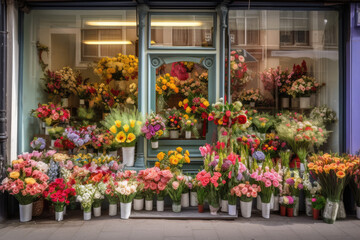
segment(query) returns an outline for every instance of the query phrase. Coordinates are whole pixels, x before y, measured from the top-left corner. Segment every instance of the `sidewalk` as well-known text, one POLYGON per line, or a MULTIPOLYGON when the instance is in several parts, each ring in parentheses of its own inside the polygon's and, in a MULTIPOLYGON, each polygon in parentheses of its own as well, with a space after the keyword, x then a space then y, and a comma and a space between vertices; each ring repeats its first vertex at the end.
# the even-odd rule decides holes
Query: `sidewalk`
POLYGON ((204 239, 208 240, 217 239, 231 240, 234 239, 261 239, 288 240, 303 239, 308 240, 317 239, 360 239, 360 221, 353 216, 349 216, 346 220, 338 221, 334 225, 325 224, 322 220, 314 221, 309 217, 303 215, 298 217, 288 218, 273 214, 269 220, 261 218, 259 214, 253 214, 253 217, 249 219, 239 218, 235 220, 167 220, 139 219, 121 220, 119 216, 113 217, 109 217, 105 215, 99 218, 92 217, 92 221, 83 221, 80 213, 75 216, 66 216, 64 221, 59 223, 49 219, 42 219, 22 224, 16 220, 10 220, 5 224, 0 224, 0 239, 13 240, 40 240, 44 239, 59 240, 94 240, 101 239, 110 240, 114 239, 119 240, 133 239, 146 240, 193 240, 204 239))

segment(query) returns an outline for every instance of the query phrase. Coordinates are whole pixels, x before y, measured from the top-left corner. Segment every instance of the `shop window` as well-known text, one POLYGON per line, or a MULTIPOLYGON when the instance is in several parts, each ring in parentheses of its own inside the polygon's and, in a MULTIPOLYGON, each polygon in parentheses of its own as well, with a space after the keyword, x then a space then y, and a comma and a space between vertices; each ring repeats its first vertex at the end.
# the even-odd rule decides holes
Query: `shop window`
POLYGON ((238 26, 235 30, 234 28, 230 31, 231 45, 258 45, 260 41, 259 36, 260 38, 260 24, 259 20, 260 20, 258 11, 248 11, 244 13, 238 13, 238 15, 234 14, 235 12, 232 11, 229 17, 229 26, 238 26))
POLYGON ((304 11, 299 12, 291 11, 280 11, 280 46, 290 46, 309 45, 309 19, 308 12, 304 11))
POLYGON ((214 14, 158 14, 152 13, 150 16, 151 28, 151 32, 150 30, 151 38, 150 47, 203 47, 205 48, 214 47, 214 14))

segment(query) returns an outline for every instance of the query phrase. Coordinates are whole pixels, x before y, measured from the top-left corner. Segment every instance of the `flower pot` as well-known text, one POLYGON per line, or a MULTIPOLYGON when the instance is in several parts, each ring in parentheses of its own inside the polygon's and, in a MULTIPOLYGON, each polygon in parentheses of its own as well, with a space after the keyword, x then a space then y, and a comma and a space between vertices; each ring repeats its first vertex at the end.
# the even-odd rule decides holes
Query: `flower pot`
POLYGON ((197 206, 198 206, 197 192, 190 192, 190 206, 194 207, 197 206))
POLYGON ((242 217, 246 218, 250 218, 251 217, 252 205, 252 201, 247 202, 243 201, 240 201, 240 203, 241 213, 242 217))
POLYGON ((94 217, 100 217, 101 215, 101 206, 99 207, 94 207, 93 210, 94 217))
POLYGON ((323 218, 324 222, 331 224, 335 223, 335 222, 337 215, 339 207, 339 203, 337 202, 333 202, 328 199, 326 201, 325 207, 323 213, 323 218))
POLYGON ((153 200, 145 200, 145 210, 148 211, 152 211, 153 209, 153 200))
POLYGON ((280 205, 280 216, 286 216, 286 212, 287 208, 283 205, 280 205))
POLYGON ((53 145, 55 145, 55 141, 57 141, 52 139, 51 142, 51 148, 52 148, 56 147, 53 145))
POLYGON ((190 203, 189 202, 189 192, 185 192, 187 193, 182 193, 181 198, 181 206, 184 207, 189 207, 190 203))
POLYGON ((292 98, 291 101, 291 107, 294 108, 299 108, 300 104, 300 102, 299 98, 292 98))
POLYGON ((255 102, 250 102, 249 106, 250 104, 250 107, 254 108, 255 106, 255 102))
POLYGON ((198 211, 199 213, 203 213, 204 211, 204 205, 203 204, 199 204, 198 207, 198 211))
POLYGON ((291 207, 292 208, 288 207, 287 210, 287 216, 289 217, 293 217, 294 215, 294 209, 291 207))
POLYGON ((85 99, 79 99, 79 104, 80 106, 84 106, 85 104, 85 99))
POLYGON ((61 106, 65 108, 69 107, 69 99, 67 98, 61 98, 61 106))
POLYGON ((144 208, 144 199, 134 199, 134 210, 139 211, 143 210, 144 208))
POLYGON ((185 131, 185 138, 187 139, 191 139, 191 136, 192 132, 190 131, 185 131))
POLYGON ((305 199, 306 215, 308 216, 312 216, 312 213, 313 211, 311 198, 307 198, 305 199))
POLYGON ((49 130, 53 127, 46 126, 45 129, 45 135, 48 136, 49 136, 49 130))
POLYGON ((274 196, 274 197, 273 209, 271 210, 275 211, 279 211, 279 196, 274 196))
POLYGON ((55 212, 55 221, 63 221, 64 216, 64 212, 62 211, 60 212, 55 212))
POLYGON ((116 150, 114 151, 109 151, 108 155, 111 157, 117 157, 118 155, 118 151, 116 150))
POLYGON ((289 98, 281 98, 281 108, 289 108, 289 98))
POLYGON ((219 209, 219 207, 215 207, 211 205, 209 206, 210 210, 210 214, 213 215, 218 215, 218 213, 217 213, 219 209))
POLYGON ((236 216, 237 211, 237 207, 238 206, 234 205, 229 204, 228 207, 228 214, 232 216, 236 216))
POLYGON ((303 109, 310 108, 310 97, 300 97, 300 108, 303 109))
POLYGON ((262 210, 262 217, 266 219, 269 219, 270 217, 270 203, 262 203, 262 208, 261 206, 262 210))
POLYGON ((299 205, 300 207, 299 201, 299 197, 295 196, 293 196, 295 202, 295 206, 293 208, 294 213, 293 214, 294 216, 298 216, 299 214, 299 205))
POLYGON ((221 212, 228 212, 228 200, 221 200, 221 212))
POLYGON ((258 194, 257 199, 257 209, 261 211, 262 209, 262 203, 261 198, 258 194))
POLYGON ((151 145, 152 149, 158 149, 159 145, 159 142, 157 141, 151 141, 151 145))
POLYGON ((84 211, 83 214, 83 219, 84 221, 88 221, 91 220, 91 211, 89 212, 84 211))
POLYGON ((117 214, 117 204, 109 204, 109 216, 116 216, 117 214))
POLYGON ((274 206, 274 194, 272 193, 270 201, 270 209, 273 210, 274 206))
POLYGON ((123 164, 130 167, 134 166, 135 150, 135 146, 131 147, 122 147, 122 152, 123 164))
POLYGON ((20 222, 27 222, 32 220, 32 215, 33 203, 29 203, 31 204, 23 205, 19 204, 19 210, 20 218, 20 222))
POLYGON ((121 211, 121 219, 129 219, 131 212, 131 207, 132 203, 131 202, 129 203, 120 203, 121 211))
POLYGON ((319 216, 320 210, 313 208, 312 211, 312 215, 314 220, 318 220, 319 216))
POLYGON ((335 218, 339 220, 343 219, 346 219, 346 213, 343 201, 341 199, 339 202, 339 207, 337 215, 337 218, 335 218))
POLYGON ((181 204, 179 203, 172 203, 172 211, 176 213, 182 212, 181 211, 181 204))
POLYGON ((170 139, 178 139, 179 137, 179 131, 177 130, 171 130, 170 129, 169 134, 170 139))
POLYGON ((156 210, 159 212, 163 212, 164 210, 164 200, 157 200, 156 203, 156 210))
POLYGON ((356 206, 356 215, 357 219, 360 219, 360 207, 356 206))

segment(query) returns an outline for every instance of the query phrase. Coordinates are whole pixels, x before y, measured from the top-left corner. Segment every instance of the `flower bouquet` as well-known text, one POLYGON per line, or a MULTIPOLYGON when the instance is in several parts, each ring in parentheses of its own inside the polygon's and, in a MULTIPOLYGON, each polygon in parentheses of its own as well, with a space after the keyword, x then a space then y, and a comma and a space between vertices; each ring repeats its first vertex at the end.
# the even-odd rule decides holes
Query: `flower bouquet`
POLYGON ((62 136, 64 131, 66 130, 62 127, 52 127, 54 128, 50 128, 48 131, 49 134, 51 139, 51 147, 54 147, 54 142, 62 136))
POLYGON ((110 156, 117 157, 117 149, 119 148, 119 144, 116 142, 115 137, 109 130, 105 130, 100 128, 96 128, 93 132, 92 137, 91 135, 92 147, 97 150, 98 150, 98 152, 103 154, 104 156, 107 152, 110 156))
POLYGON ((156 84, 157 104, 158 112, 162 111, 167 104, 166 102, 171 95, 179 93, 179 89, 177 85, 179 80, 175 77, 170 76, 169 72, 161 77, 160 75, 156 80, 156 84))
POLYGON ((336 122, 337 121, 336 112, 329 108, 328 109, 325 105, 320 107, 315 107, 310 113, 309 118, 314 119, 316 119, 317 121, 321 121, 325 124, 323 125, 328 125, 336 122))
POLYGON ((118 196, 115 193, 114 186, 113 181, 114 183, 114 178, 110 176, 109 180, 106 185, 106 189, 104 194, 109 203, 109 216, 116 216, 117 214, 117 207, 119 200, 118 196))
POLYGON ((173 173, 179 173, 183 165, 183 164, 188 163, 186 164, 190 163, 190 158, 189 156, 190 154, 188 150, 184 151, 181 147, 179 147, 175 149, 177 150, 171 150, 167 152, 167 154, 164 152, 160 152, 156 155, 158 160, 155 164, 155 166, 160 168, 162 170, 169 170, 173 173))
POLYGON ((47 191, 44 191, 43 195, 45 199, 46 199, 52 203, 55 209, 55 220, 58 221, 62 221, 63 219, 64 211, 64 207, 70 203, 70 199, 74 196, 76 196, 76 192, 74 188, 72 188, 71 184, 66 182, 62 178, 58 178, 53 182, 49 184, 49 187, 47 191))
POLYGON ((96 97, 97 93, 97 91, 95 87, 91 84, 88 85, 84 84, 79 84, 76 89, 78 96, 80 100, 80 105, 85 105, 85 100, 90 100, 96 97))
POLYGON ((173 109, 166 113, 167 117, 167 120, 166 127, 169 131, 169 134, 171 139, 175 139, 179 138, 179 130, 181 130, 181 122, 183 117, 182 117, 180 112, 177 110, 173 109))
MULTIPOLYGON (((295 200, 293 196, 290 196, 284 195, 286 196, 281 196, 279 200, 280 205, 285 208, 286 208, 288 218, 289 217, 293 217, 294 215, 294 209, 293 209, 296 203, 296 198, 295 200)), ((281 212, 281 216, 285 216, 286 215, 282 212, 281 212)), ((281 211, 283 211, 283 208, 282 209, 281 211)))
POLYGON ((185 180, 183 175, 174 175, 172 179, 168 182, 167 187, 167 192, 173 202, 172 204, 172 208, 173 212, 181 212, 181 201, 183 190, 185 187, 185 180))
POLYGON ((244 182, 246 183, 241 183, 231 189, 231 194, 236 196, 240 198, 241 212, 242 216, 245 218, 249 218, 251 217, 252 203, 253 199, 256 198, 261 191, 261 187, 256 184, 250 184, 249 180, 244 182))
POLYGON ((298 79, 293 82, 291 87, 288 91, 287 94, 293 96, 293 98, 300 97, 300 108, 309 108, 310 106, 310 98, 311 94, 316 93, 318 90, 322 85, 317 82, 314 78, 306 76, 302 76, 302 77, 298 79))
POLYGON ((204 170, 203 170, 198 173, 197 174, 195 179, 196 179, 197 185, 196 187, 197 191, 198 209, 199 214, 204 212, 204 202, 207 197, 208 193, 207 185, 210 183, 208 181, 210 177, 210 173, 209 173, 204 170))
POLYGON ((20 222, 26 222, 31 220, 32 216, 32 203, 36 200, 41 196, 48 186, 47 182, 49 178, 46 174, 36 168, 37 162, 31 159, 27 160, 21 159, 13 160, 11 166, 7 170, 7 177, 3 179, 0 188, 3 192, 6 191, 17 199, 19 203, 20 217, 20 222))
POLYGON ((199 79, 195 78, 191 78, 189 79, 178 81, 177 85, 179 89, 179 92, 186 98, 192 96, 196 96, 201 95, 207 97, 208 95, 208 89, 207 84, 203 82, 199 79))
MULTIPOLYGON (((263 134, 266 134, 269 128, 273 126, 275 122, 274 117, 273 117, 268 114, 262 114, 260 115, 255 115, 257 116, 253 117, 252 122, 255 126, 258 131, 263 134)), ((263 137, 263 140, 265 140, 265 137, 263 137)))
POLYGON ((34 137, 34 138, 30 143, 31 148, 35 150, 41 150, 45 149, 46 145, 46 142, 44 138, 42 138, 34 137))
POLYGON ((180 123, 182 132, 183 131, 185 131, 185 138, 187 139, 191 139, 192 134, 196 137, 194 138, 199 138, 199 135, 198 130, 196 126, 197 120, 192 118, 183 118, 181 122, 180 123))
POLYGON ((91 183, 89 184, 83 183, 85 184, 80 183, 76 183, 75 187, 77 196, 77 201, 79 201, 80 202, 83 209, 83 216, 84 220, 91 220, 91 208, 94 201, 94 197, 96 190, 96 186, 91 183))
POLYGON ((115 192, 120 200, 121 210, 121 218, 124 219, 128 219, 131 213, 131 209, 132 201, 133 200, 135 196, 137 191, 138 183, 137 181, 131 181, 124 180, 120 181, 114 182, 114 188, 115 192))
POLYGON ((182 101, 179 102, 178 105, 180 107, 184 110, 186 114, 193 114, 197 118, 207 119, 208 115, 208 113, 207 112, 210 104, 209 103, 204 97, 191 95, 192 96, 190 96, 182 101))
POLYGON ((143 118, 141 114, 135 109, 132 110, 128 109, 124 109, 122 112, 118 109, 114 109, 105 119, 102 123, 105 127, 109 129, 111 133, 115 136, 115 139, 119 144, 122 148, 123 154, 123 163, 127 166, 134 166, 135 149, 135 145, 139 136, 141 135, 141 130, 143 123, 143 118))
POLYGON ((259 89, 250 89, 246 90, 243 90, 240 94, 240 100, 245 103, 250 104, 250 107, 255 107, 255 104, 260 102, 264 99, 263 98, 260 93, 259 89))
POLYGON ((242 87, 250 80, 248 77, 247 69, 247 65, 246 65, 242 50, 232 50, 230 53, 230 71, 231 83, 232 87, 236 87, 237 88, 242 87))
POLYGON ((124 55, 120 53, 114 57, 105 57, 100 60, 94 68, 94 73, 98 75, 101 79, 108 84, 113 80, 117 81, 128 80, 132 79, 137 78, 138 72, 138 59, 133 55, 124 55))
POLYGON ((303 188, 302 178, 300 176, 299 171, 295 169, 296 170, 290 171, 289 169, 285 172, 284 181, 285 179, 284 185, 283 194, 291 195, 296 203, 293 207, 294 212, 293 216, 298 216, 299 208, 299 200, 300 192, 303 188))
POLYGON ((89 125, 91 126, 82 127, 78 129, 76 129, 72 127, 66 128, 63 134, 63 135, 68 141, 72 142, 75 147, 79 149, 78 150, 82 149, 86 149, 86 146, 92 143, 91 141, 92 139, 92 134, 95 129, 96 129, 96 125, 89 125))
POLYGON ((162 136, 163 136, 166 130, 165 122, 162 116, 154 113, 153 113, 148 116, 147 117, 144 125, 141 129, 141 131, 144 135, 146 139, 151 141, 151 145, 153 149, 157 149, 158 147, 158 139, 162 136))
POLYGON ((37 118, 42 122, 43 122, 48 126, 53 126, 59 123, 63 123, 67 122, 70 118, 70 113, 68 110, 51 103, 48 104, 39 104, 37 109, 33 110, 32 111, 32 115, 37 118))

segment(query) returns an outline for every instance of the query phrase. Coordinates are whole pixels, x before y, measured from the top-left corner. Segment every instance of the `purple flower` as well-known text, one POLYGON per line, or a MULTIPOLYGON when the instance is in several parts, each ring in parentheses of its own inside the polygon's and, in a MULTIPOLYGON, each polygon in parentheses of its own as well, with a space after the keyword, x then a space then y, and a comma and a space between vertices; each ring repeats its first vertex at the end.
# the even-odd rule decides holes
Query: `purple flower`
POLYGON ((252 157, 258 161, 264 161, 265 159, 265 154, 261 151, 257 151, 253 153, 252 156, 252 157))
POLYGON ((298 189, 303 189, 303 184, 299 183, 298 185, 298 189))
POLYGON ((230 167, 232 163, 230 160, 225 160, 222 166, 221 167, 222 171, 227 171, 230 167))
POLYGON ((154 127, 154 129, 155 131, 159 131, 161 126, 158 124, 157 123, 154 127))
POLYGON ((292 178, 288 178, 287 180, 286 178, 286 183, 290 185, 291 186, 293 186, 295 182, 294 181, 292 178))
POLYGON ((243 177, 242 173, 239 172, 237 176, 237 180, 240 181, 241 181, 243 177))
POLYGON ((208 166, 215 167, 216 167, 218 163, 216 160, 214 160, 208 164, 210 165, 208 166))

